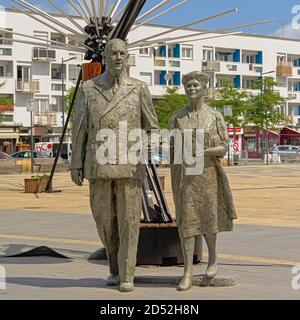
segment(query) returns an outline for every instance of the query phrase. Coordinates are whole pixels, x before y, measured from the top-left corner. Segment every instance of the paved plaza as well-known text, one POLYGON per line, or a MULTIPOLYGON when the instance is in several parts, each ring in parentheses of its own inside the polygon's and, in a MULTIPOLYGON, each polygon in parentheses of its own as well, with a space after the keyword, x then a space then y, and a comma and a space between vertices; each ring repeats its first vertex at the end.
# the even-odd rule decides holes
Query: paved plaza
MULTIPOLYGON (((297 163, 292 165, 231 167, 226 169, 230 180, 239 218, 236 222, 234 232, 219 235, 218 247, 220 267, 220 276, 232 276, 239 282, 238 286, 230 288, 196 288, 184 293, 177 292, 174 285, 137 284, 135 293, 121 294, 115 288, 106 288, 105 281, 108 271, 106 262, 93 263, 87 261, 87 256, 101 246, 89 207, 89 192, 87 183, 82 189, 73 185, 68 174, 56 174, 54 181, 54 188, 63 192, 48 194, 24 194, 24 179, 30 175, 0 175, 0 254, 4 256, 13 255, 43 245, 47 246, 72 259, 42 258, 0 258, 0 265, 6 268, 7 290, 0 290, 0 299, 106 299, 110 300, 121 299, 185 299, 189 300, 210 299, 300 299, 300 290, 292 289, 292 267, 300 264, 300 167, 297 163)), ((137 268, 136 276, 140 279, 160 276, 164 278, 179 277, 183 272, 183 267, 160 267, 146 266, 137 268)), ((161 174, 166 176, 166 193, 170 208, 174 212, 168 169, 162 169, 161 174)), ((206 248, 204 248, 204 260, 202 264, 195 266, 195 274, 199 275, 205 273, 207 257, 206 248)))

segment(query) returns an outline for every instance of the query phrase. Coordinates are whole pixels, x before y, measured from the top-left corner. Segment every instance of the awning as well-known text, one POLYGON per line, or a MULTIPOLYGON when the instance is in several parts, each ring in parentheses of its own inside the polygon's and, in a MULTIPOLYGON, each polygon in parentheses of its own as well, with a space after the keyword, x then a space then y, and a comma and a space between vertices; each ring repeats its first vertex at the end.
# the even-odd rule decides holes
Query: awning
POLYGON ((287 127, 286 127, 282 129, 281 132, 281 136, 284 137, 300 137, 300 132, 297 131, 291 128, 287 127))
POLYGON ((15 133, 1 133, 0 131, 0 139, 19 139, 19 134, 15 133))

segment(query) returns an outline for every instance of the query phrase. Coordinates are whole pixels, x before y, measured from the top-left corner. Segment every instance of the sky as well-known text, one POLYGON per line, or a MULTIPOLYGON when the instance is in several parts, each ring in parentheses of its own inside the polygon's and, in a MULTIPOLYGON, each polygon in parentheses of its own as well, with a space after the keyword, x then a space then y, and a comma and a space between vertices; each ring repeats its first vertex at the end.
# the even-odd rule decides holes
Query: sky
MULTIPOLYGON (((152 23, 171 25, 183 25, 189 22, 221 12, 229 9, 238 8, 238 12, 212 20, 208 22, 196 25, 196 27, 214 29, 220 29, 226 27, 255 22, 260 20, 271 19, 275 21, 269 24, 239 30, 249 33, 264 35, 273 35, 296 38, 300 39, 300 28, 296 30, 292 23, 294 21, 299 21, 300 26, 300 0, 253 0, 249 1, 243 0, 190 0, 179 8, 153 21, 152 23), (299 19, 295 14, 299 12, 299 19), (296 13, 292 13, 293 7, 296 13)), ((45 0, 28 0, 28 2, 49 10, 52 6, 45 0)), ((70 6, 66 0, 53 0, 58 4, 71 13, 70 6)), ((148 0, 144 9, 145 11, 152 7, 162 0, 148 0)), ((14 3, 9 0, 0 0, 0 5, 5 6, 9 6, 14 3)), ((172 0, 163 10, 181 1, 182 0, 172 0)), ((112 3, 115 0, 108 0, 112 3)))

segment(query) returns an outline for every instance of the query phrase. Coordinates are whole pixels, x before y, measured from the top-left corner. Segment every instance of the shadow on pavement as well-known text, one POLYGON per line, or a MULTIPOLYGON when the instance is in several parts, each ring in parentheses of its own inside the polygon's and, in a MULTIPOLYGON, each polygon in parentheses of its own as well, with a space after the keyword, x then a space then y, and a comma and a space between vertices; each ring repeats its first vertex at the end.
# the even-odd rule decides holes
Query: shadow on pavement
POLYGON ((45 288, 67 288, 71 287, 86 288, 110 288, 106 286, 106 280, 102 279, 91 278, 81 279, 61 279, 49 278, 27 277, 7 277, 6 279, 7 283, 19 285, 23 285, 27 286, 45 288))

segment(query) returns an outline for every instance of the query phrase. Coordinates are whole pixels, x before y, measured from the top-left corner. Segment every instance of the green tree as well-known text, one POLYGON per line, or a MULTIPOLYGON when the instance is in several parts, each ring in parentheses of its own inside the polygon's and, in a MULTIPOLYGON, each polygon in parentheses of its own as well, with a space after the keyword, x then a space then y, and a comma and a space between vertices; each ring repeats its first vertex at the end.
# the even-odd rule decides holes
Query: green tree
MULTIPOLYGON (((4 97, 0 95, 0 105, 3 106, 12 106, 14 104, 13 99, 4 97)), ((5 84, 5 82, 0 82, 0 88, 4 86, 5 84)), ((0 114, 0 122, 2 121, 1 112, 0 114)))
POLYGON ((188 103, 188 99, 185 95, 181 94, 178 93, 179 88, 177 87, 167 87, 166 89, 166 93, 162 98, 162 99, 155 104, 155 107, 156 111, 159 121, 160 127, 163 129, 168 127, 168 124, 173 112, 187 105, 188 103))
POLYGON ((286 102, 286 98, 281 97, 279 92, 275 92, 274 88, 277 84, 273 78, 268 77, 263 80, 257 81, 254 88, 261 90, 261 94, 251 96, 250 103, 251 101, 248 117, 250 122, 255 125, 260 129, 267 130, 271 129, 275 129, 276 125, 283 124, 286 120, 285 116, 281 113, 278 107, 279 106, 286 102))
POLYGON ((229 123, 235 127, 242 127, 248 123, 248 111, 251 106, 249 102, 249 95, 245 92, 237 88, 233 87, 231 82, 226 82, 224 86, 219 89, 219 97, 212 99, 208 99, 209 104, 214 107, 218 109, 222 114, 225 107, 229 105, 232 109, 232 116, 224 116, 226 122, 229 123))
MULTIPOLYGON (((69 112, 69 111, 72 101, 75 91, 75 87, 72 87, 70 88, 66 91, 65 100, 66 111, 69 112)), ((74 107, 73 108, 71 116, 70 122, 73 123, 74 107)))
POLYGON ((270 146, 269 143, 269 137, 268 130, 276 130, 276 126, 282 124, 286 123, 287 120, 278 107, 287 101, 285 98, 281 97, 279 92, 275 92, 274 88, 277 84, 273 78, 268 77, 256 82, 255 88, 261 90, 261 94, 251 96, 251 107, 248 113, 248 118, 251 123, 260 129, 267 131, 266 138, 264 144, 265 151, 268 155, 270 146))

